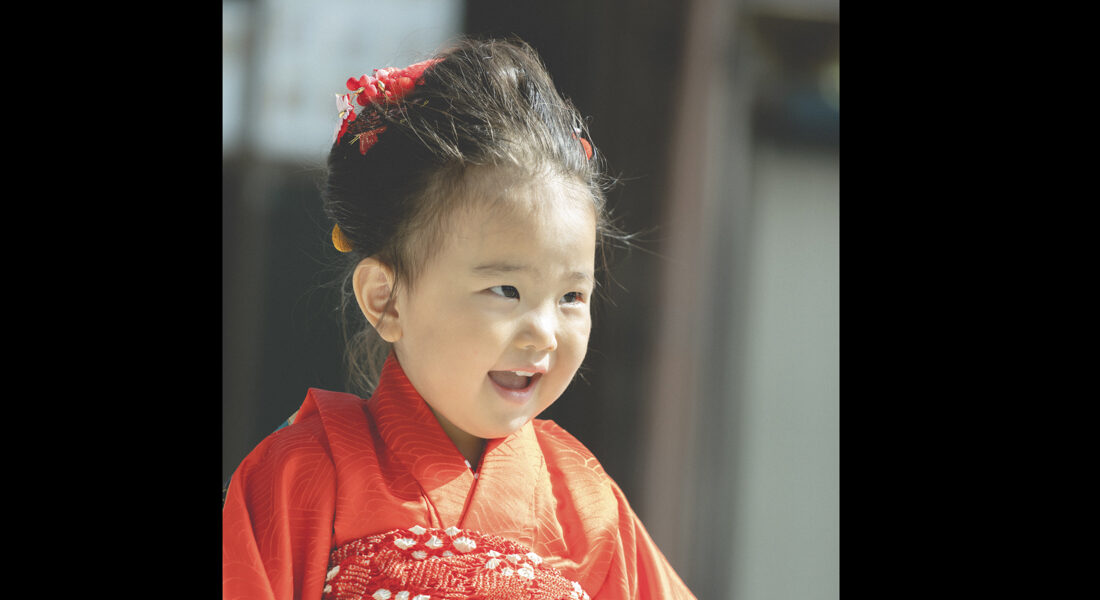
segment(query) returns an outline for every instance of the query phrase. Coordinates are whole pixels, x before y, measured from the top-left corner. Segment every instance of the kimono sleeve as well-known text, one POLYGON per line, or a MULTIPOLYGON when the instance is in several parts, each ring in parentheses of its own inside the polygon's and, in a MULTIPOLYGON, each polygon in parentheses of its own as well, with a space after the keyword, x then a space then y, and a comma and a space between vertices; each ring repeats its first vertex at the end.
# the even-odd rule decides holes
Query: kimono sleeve
POLYGON ((612 570, 621 572, 621 577, 617 578, 618 588, 601 593, 599 597, 631 599, 695 600, 695 597, 668 562, 630 506, 624 494, 614 481, 610 481, 612 491, 618 503, 619 515, 619 536, 621 564, 614 566, 612 570))
POLYGON ((311 431, 308 423, 297 423, 272 434, 248 455, 231 477, 223 509, 223 598, 227 600, 318 600, 322 595, 331 545, 335 498, 335 472, 327 446, 311 431))

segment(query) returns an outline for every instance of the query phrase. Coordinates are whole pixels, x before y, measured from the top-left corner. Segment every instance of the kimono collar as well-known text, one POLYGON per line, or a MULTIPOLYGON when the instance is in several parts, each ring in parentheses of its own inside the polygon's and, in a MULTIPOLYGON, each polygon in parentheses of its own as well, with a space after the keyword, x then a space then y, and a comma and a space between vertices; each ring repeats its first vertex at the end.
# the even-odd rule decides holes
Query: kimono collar
POLYGON ((532 525, 536 500, 533 493, 537 482, 547 471, 531 421, 507 437, 487 440, 476 476, 458 449, 439 424, 427 403, 408 379, 392 352, 384 363, 379 383, 366 406, 376 424, 378 433, 391 458, 403 464, 417 481, 434 506, 443 527, 454 525, 463 528, 475 528, 481 519, 479 515, 492 513, 496 530, 510 530, 522 540, 532 525))

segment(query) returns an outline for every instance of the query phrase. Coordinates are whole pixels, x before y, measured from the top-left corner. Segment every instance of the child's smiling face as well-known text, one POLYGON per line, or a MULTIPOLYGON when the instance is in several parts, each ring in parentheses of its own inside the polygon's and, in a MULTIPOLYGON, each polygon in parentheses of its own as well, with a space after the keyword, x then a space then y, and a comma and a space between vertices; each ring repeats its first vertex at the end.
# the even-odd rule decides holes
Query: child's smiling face
POLYGON ((506 436, 546 409, 564 392, 585 357, 591 328, 590 302, 594 286, 596 226, 592 201, 580 186, 534 183, 519 191, 512 191, 503 203, 478 202, 450 217, 448 236, 439 252, 427 263, 411 287, 399 288, 394 303, 395 321, 400 333, 393 346, 402 368, 456 444, 506 436))

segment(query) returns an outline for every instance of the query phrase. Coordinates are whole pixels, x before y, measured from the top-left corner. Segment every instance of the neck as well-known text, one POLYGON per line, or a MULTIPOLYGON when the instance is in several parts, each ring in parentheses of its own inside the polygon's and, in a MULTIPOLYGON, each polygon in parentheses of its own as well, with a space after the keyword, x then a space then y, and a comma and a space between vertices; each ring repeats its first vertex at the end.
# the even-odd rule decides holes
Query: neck
POLYGON ((444 431, 452 441, 456 447, 470 465, 471 469, 476 469, 480 460, 481 455, 484 449, 486 440, 472 435, 459 428, 440 415, 436 410, 428 406, 444 431))
MULTIPOLYGON (((485 447, 486 440, 479 438, 474 438, 473 443, 469 443, 466 447, 459 447, 460 451, 470 466, 471 470, 476 471, 478 468, 480 459, 485 447)), ((459 444, 456 441, 456 446, 459 444)))

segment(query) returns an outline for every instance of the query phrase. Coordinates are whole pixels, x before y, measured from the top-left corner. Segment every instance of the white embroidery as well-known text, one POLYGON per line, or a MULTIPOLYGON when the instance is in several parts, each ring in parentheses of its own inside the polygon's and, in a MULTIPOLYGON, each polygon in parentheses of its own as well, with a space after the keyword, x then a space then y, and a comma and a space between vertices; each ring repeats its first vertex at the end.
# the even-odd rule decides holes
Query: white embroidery
POLYGON ((377 600, 388 600, 391 596, 391 592, 384 588, 378 590, 371 596, 377 600))
POLYGON ((445 531, 447 535, 453 538, 455 536, 460 532, 460 530, 454 526, 451 526, 447 528, 446 527, 445 531))
POLYGON ((533 552, 529 552, 525 555, 530 561, 536 565, 542 564, 543 560, 540 556, 533 552))
POLYGON ((519 575, 529 579, 533 579, 535 577, 535 573, 533 567, 525 564, 518 569, 517 572, 519 575))
POLYGON ((485 569, 494 569, 501 563, 500 559, 496 558, 491 558, 485 565, 485 569))
POLYGON ((442 552, 441 556, 446 557, 450 557, 454 556, 454 553, 449 550, 447 550, 442 552))
POLYGON ((506 567, 502 569, 501 569, 500 573, 504 576, 509 576, 513 575, 514 571, 510 567, 506 567))
POLYGON ((326 594, 332 593, 332 589, 333 589, 331 585, 326 585, 322 591, 326 594))
POLYGON ((408 600, 410 595, 410 592, 406 591, 401 591, 395 596, 395 600, 408 600))
POLYGON ((418 525, 415 526, 409 529, 409 531, 417 535, 423 535, 426 531, 426 529, 418 525))
POLYGON ((418 595, 413 598, 412 600, 430 600, 430 596, 429 595, 425 595, 421 594, 423 595, 418 595))
POLYGON ((404 538, 400 538, 393 541, 395 545, 402 549, 407 549, 415 545, 416 545, 416 541, 412 539, 404 538))
POLYGON ((464 553, 466 553, 476 549, 477 545, 475 541, 465 537, 461 537, 454 539, 453 543, 456 549, 464 553))
POLYGON ((431 549, 438 549, 443 546, 443 542, 437 537, 433 535, 429 541, 425 542, 426 546, 431 549))
POLYGON ((521 560, 521 557, 517 554, 509 554, 505 557, 514 564, 519 564, 521 560))
POLYGON ((425 551, 421 550, 417 550, 412 553, 413 558, 417 559, 418 560, 422 560, 426 558, 427 557, 427 553, 425 551))
POLYGON ((490 550, 486 552, 487 555, 494 558, 502 556, 498 551, 492 550, 490 550))
POLYGON ((340 569, 339 564, 328 571, 325 581, 329 581, 338 573, 340 569))

